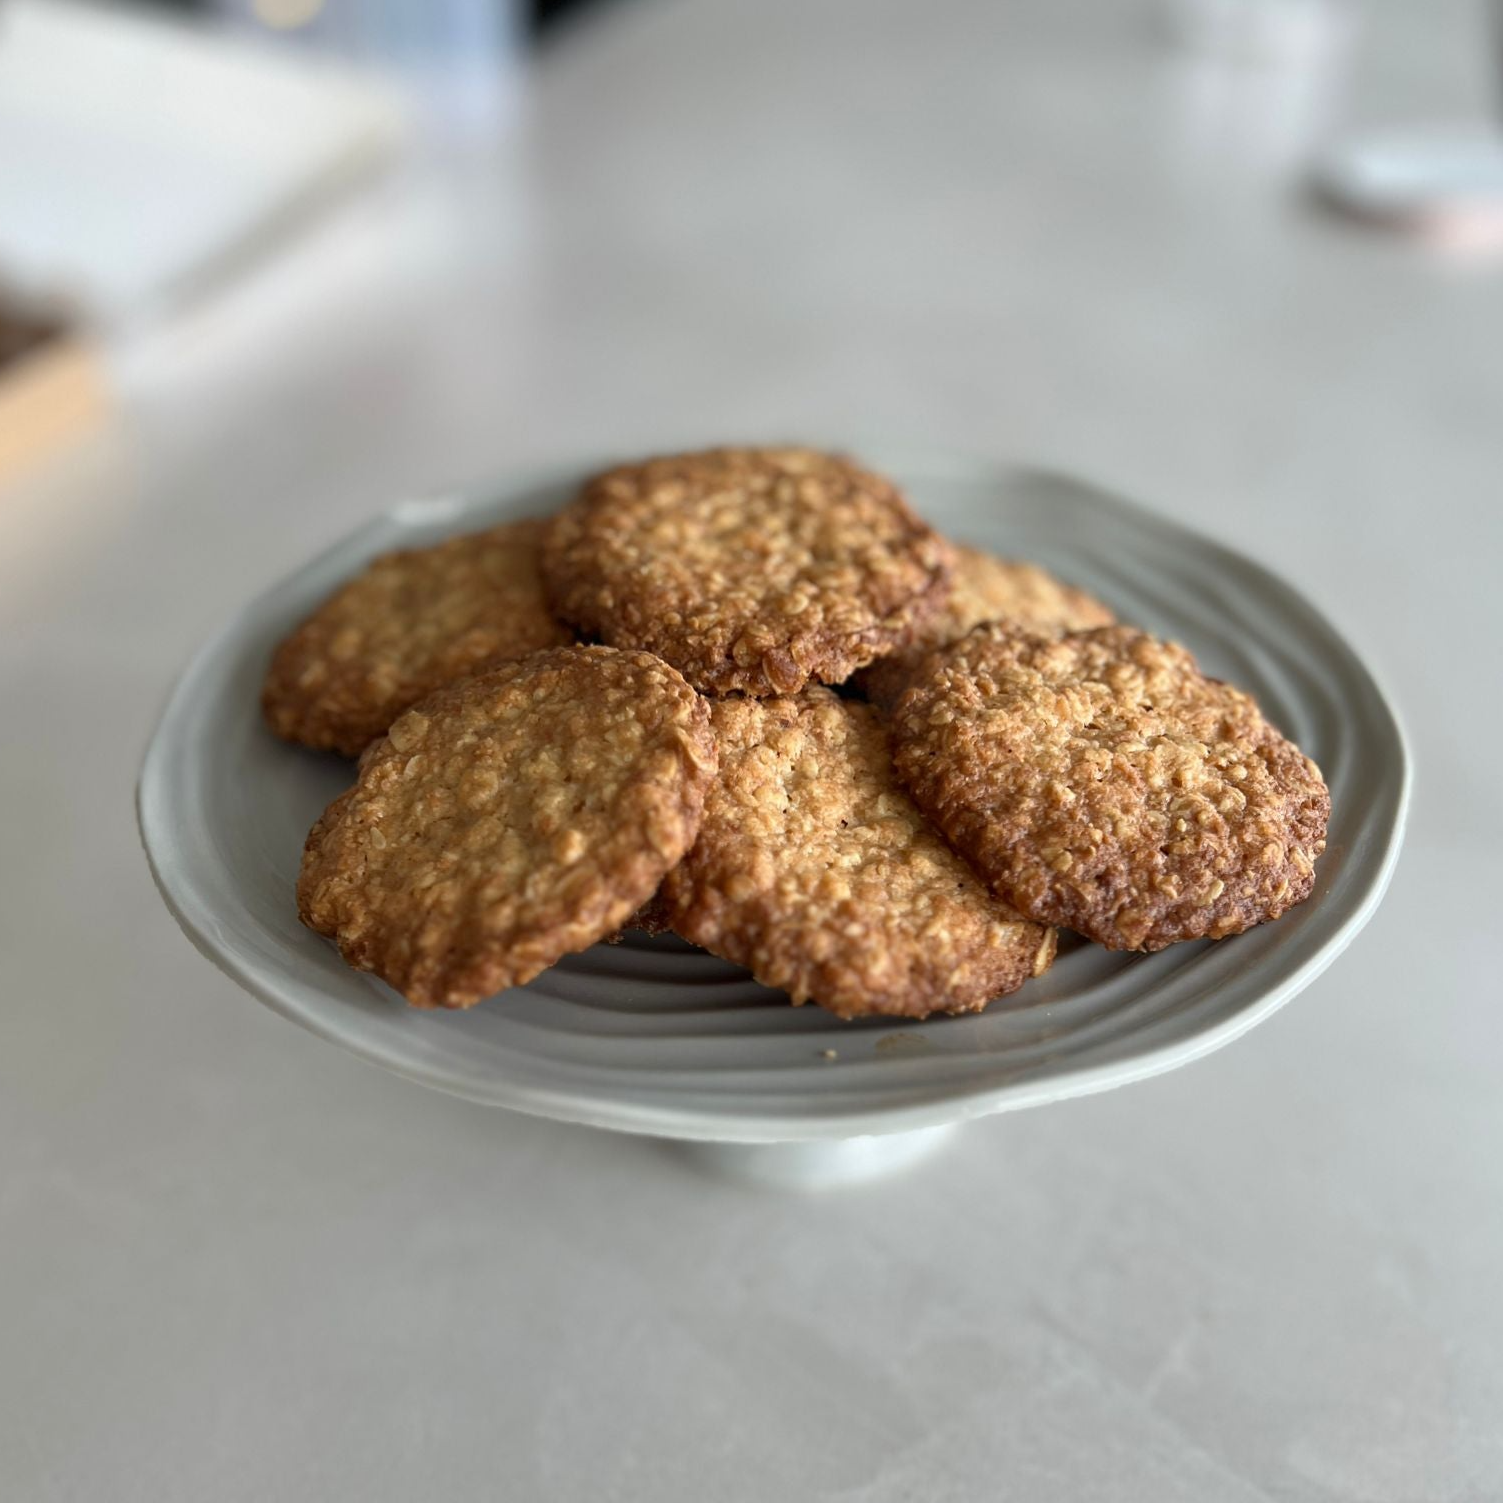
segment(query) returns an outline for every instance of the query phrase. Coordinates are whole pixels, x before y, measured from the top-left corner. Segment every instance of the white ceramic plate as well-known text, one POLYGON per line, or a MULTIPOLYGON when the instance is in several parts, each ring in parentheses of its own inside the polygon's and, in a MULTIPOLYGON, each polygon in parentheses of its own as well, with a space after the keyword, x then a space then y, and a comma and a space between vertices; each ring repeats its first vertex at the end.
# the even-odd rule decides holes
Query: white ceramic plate
POLYGON ((1183 1064, 1231 1040, 1276 1009, 1321 973, 1374 912, 1397 858, 1407 798, 1407 758, 1396 718, 1354 652, 1310 604, 1259 566, 1155 515, 1063 477, 948 461, 906 462, 874 454, 929 519, 955 538, 1038 562, 1102 597, 1126 620, 1188 643, 1206 670, 1253 691, 1272 720, 1319 761, 1330 785, 1334 815, 1313 898, 1277 922, 1226 941, 1183 944, 1151 956, 1126 956, 1083 945, 1067 947, 1052 971, 981 1015, 919 1022, 843 1024, 813 1005, 795 1009, 739 969, 667 938, 598 946, 467 1012, 415 1012, 377 980, 345 967, 332 946, 299 925, 292 895, 304 834, 325 803, 352 780, 349 764, 277 742, 259 722, 258 687, 272 645, 328 592, 377 553, 559 506, 580 475, 506 486, 481 496, 402 503, 243 609, 195 658, 174 690, 147 754, 138 793, 142 838, 163 897, 195 945, 257 998, 312 1031, 406 1077, 476 1100, 584 1124, 674 1137, 750 1144, 917 1130, 1116 1086, 1183 1064))

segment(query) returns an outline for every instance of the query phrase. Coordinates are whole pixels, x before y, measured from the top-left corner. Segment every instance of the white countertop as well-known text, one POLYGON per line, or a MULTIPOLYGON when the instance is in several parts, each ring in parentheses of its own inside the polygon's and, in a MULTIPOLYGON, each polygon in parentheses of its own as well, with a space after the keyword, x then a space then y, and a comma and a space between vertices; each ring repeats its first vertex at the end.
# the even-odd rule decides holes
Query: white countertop
MULTIPOLYGON (((49 473, 0 495, 0 946, 7 980, 0 1053, 0 1495, 18 1500, 509 1499, 1182 1500, 1494 1500, 1503 1495, 1503 1042, 1498 893, 1503 414, 1503 270, 1339 223, 1307 203, 1290 171, 1299 133, 1270 126, 1278 73, 1219 83, 1149 38, 1133 5, 644 0, 587 22, 544 55, 514 152, 441 179, 410 179, 334 218, 286 258, 131 351, 123 423, 49 473), (1050 463, 1142 499, 1266 560, 1323 605, 1389 684, 1408 726, 1417 770, 1409 842, 1383 911, 1340 962, 1274 1020, 1205 1062, 1124 1091, 979 1123, 906 1177, 814 1198, 748 1190, 698 1174, 666 1147, 499 1113, 421 1090, 350 1059, 259 1008, 192 951, 155 897, 135 837, 130 795, 143 742, 181 661, 233 605, 394 497, 540 463, 694 441, 789 435, 858 444, 862 434, 1050 463)), ((1372 122, 1482 110, 1487 87, 1476 7, 1373 6, 1354 64, 1347 117, 1372 122)))

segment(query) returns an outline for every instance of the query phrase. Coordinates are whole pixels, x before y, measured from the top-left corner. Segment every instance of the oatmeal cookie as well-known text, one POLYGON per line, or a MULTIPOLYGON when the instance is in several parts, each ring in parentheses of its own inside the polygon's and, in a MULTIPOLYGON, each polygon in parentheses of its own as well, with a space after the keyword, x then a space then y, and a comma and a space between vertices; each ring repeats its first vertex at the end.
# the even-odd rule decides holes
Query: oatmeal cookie
POLYGON ((299 915, 311 928, 334 939, 350 965, 377 973, 419 1007, 466 1007, 504 988, 525 982, 553 962, 612 933, 646 900, 694 840, 717 758, 706 705, 672 667, 647 654, 600 647, 552 648, 455 682, 401 715, 361 759, 357 783, 330 806, 309 836, 298 886, 299 915))
POLYGON ((796 1004, 811 999, 842 1018, 876 1015, 920 1018, 934 1012, 973 1012, 1047 968, 1054 954, 1054 931, 1028 922, 993 896, 936 832, 893 777, 885 730, 873 708, 814 686, 796 697, 717 700, 711 710, 722 766, 707 800, 700 836, 690 853, 664 882, 662 901, 677 934, 751 970, 763 984, 787 991, 796 1004))
POLYGON ((523 656, 539 648, 571 642, 572 634, 549 614, 538 569, 543 522, 526 520, 447 540, 435 547, 385 554, 338 591, 277 647, 261 693, 265 719, 278 735, 301 744, 355 756, 401 713, 433 690, 492 661, 523 656))
POLYGON ((1314 763, 1268 724, 1249 695, 1201 674, 1187 650, 1126 627, 1106 627, 1051 640, 993 624, 929 655, 896 706, 893 720, 896 770, 919 804, 995 889, 1038 922, 1065 926, 1116 950, 1155 950, 1179 940, 1230 935, 1277 916, 1309 895, 1329 816, 1329 794, 1314 763))
POLYGON ((894 485, 846 460, 803 449, 725 448, 626 465, 594 478, 553 523, 545 541, 543 567, 551 604, 565 620, 613 645, 646 648, 676 665, 697 688, 711 693, 789 694, 813 680, 833 684, 902 643, 941 603, 949 575, 949 547, 913 514, 894 485))
POLYGON ((954 545, 954 563, 950 592, 941 610, 915 630, 911 643, 862 670, 854 681, 863 694, 880 707, 891 707, 906 686, 913 671, 932 649, 954 642, 981 623, 1006 621, 1047 637, 1113 623, 1113 612, 1085 592, 1062 582, 1035 564, 1009 560, 963 545, 954 545))

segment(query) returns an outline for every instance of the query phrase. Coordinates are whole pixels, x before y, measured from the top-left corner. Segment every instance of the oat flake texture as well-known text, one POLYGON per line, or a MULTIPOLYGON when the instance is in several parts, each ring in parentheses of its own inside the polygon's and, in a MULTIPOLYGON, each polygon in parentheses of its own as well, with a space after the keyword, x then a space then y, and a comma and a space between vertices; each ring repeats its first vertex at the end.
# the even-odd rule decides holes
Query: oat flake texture
POLYGON ((862 671, 855 682, 868 699, 882 707, 890 707, 906 687, 913 671, 932 650, 955 641, 980 624, 1003 620, 1041 635, 1054 636, 1113 623, 1115 617, 1107 607, 1082 590, 1063 583, 1035 564, 1006 559, 963 545, 953 545, 954 559, 950 590, 941 609, 917 628, 910 643, 862 671))
POLYGON ((1280 915, 1312 892, 1315 860, 1324 849, 1330 798, 1316 766, 1265 720, 1249 695, 1201 674, 1187 650, 1124 626, 1105 627, 1049 641, 1008 627, 984 626, 927 658, 894 711, 895 764, 917 801, 995 889, 1036 921, 1072 928, 1114 950, 1155 950, 1179 940, 1230 935, 1280 915))
POLYGON ((528 519, 448 540, 433 547, 385 554, 336 593, 278 646, 263 687, 262 702, 267 723, 282 738, 355 756, 404 710, 435 689, 494 660, 519 657, 543 647, 570 642, 573 634, 554 619, 545 603, 539 566, 543 522, 528 519))
POLYGON ((674 669, 649 654, 599 647, 552 648, 454 683, 403 714, 361 758, 356 785, 333 802, 308 837, 298 888, 299 915, 311 928, 334 939, 349 964, 378 974, 418 1007, 464 1007, 535 976, 550 964, 615 932, 645 902, 695 839, 717 760, 707 706, 674 669))
POLYGON ((893 483, 846 460, 804 449, 725 448, 626 465, 596 477, 553 522, 545 543, 543 565, 550 601, 562 618, 613 645, 646 648, 674 663, 699 690, 719 694, 738 691, 761 696, 794 693, 811 680, 833 684, 901 644, 941 603, 949 575, 949 547, 913 514, 893 483))
POLYGON ((814 686, 795 697, 721 699, 711 707, 722 767, 707 799, 701 834, 688 857, 666 879, 659 902, 679 935, 751 970, 758 980, 844 1017, 881 1016, 920 1018, 932 1013, 975 1011, 1047 968, 1054 954, 1054 931, 1025 921, 991 894, 947 845, 894 779, 884 727, 873 708, 814 686))

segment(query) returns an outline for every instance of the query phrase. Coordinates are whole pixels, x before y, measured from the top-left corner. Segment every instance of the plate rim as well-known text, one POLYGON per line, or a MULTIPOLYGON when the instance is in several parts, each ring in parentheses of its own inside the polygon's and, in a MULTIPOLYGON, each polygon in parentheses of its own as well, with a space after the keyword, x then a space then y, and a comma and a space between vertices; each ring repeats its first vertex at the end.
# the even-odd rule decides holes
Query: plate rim
POLYGON ((507 498, 577 480, 597 468, 579 461, 508 473, 491 483, 408 498, 385 507, 247 600, 190 656, 167 692, 147 744, 135 792, 138 833, 156 891, 188 939, 215 967, 271 1010, 372 1065, 462 1099, 597 1128, 682 1139, 752 1143, 806 1141, 911 1131, 1091 1094, 1144 1080, 1204 1057, 1224 1047, 1276 1012, 1326 970, 1365 927, 1383 900, 1401 853, 1412 793, 1413 760, 1398 710, 1380 678, 1329 618, 1298 589, 1253 557, 1090 479, 1057 468, 888 445, 868 445, 858 451, 905 482, 914 473, 966 482, 1060 481, 1089 492, 1093 503, 1131 516, 1138 525, 1173 534, 1254 576, 1259 586, 1291 598, 1325 628, 1386 720, 1397 784, 1379 858, 1359 874, 1350 913, 1302 964, 1237 1012, 1185 1038, 1171 1040, 1124 1059, 1074 1066, 1043 1078, 927 1088, 911 1102, 874 1107, 850 1103, 820 1114, 777 1113, 775 1119, 745 1111, 712 1111, 682 1103, 632 1101, 500 1078, 478 1088, 340 1027, 301 1000, 303 987, 280 986, 214 940, 215 921, 190 880, 180 878, 164 858, 168 845, 169 760, 176 726, 188 715, 197 685, 237 637, 335 557, 371 551, 392 528, 455 522, 507 498))

